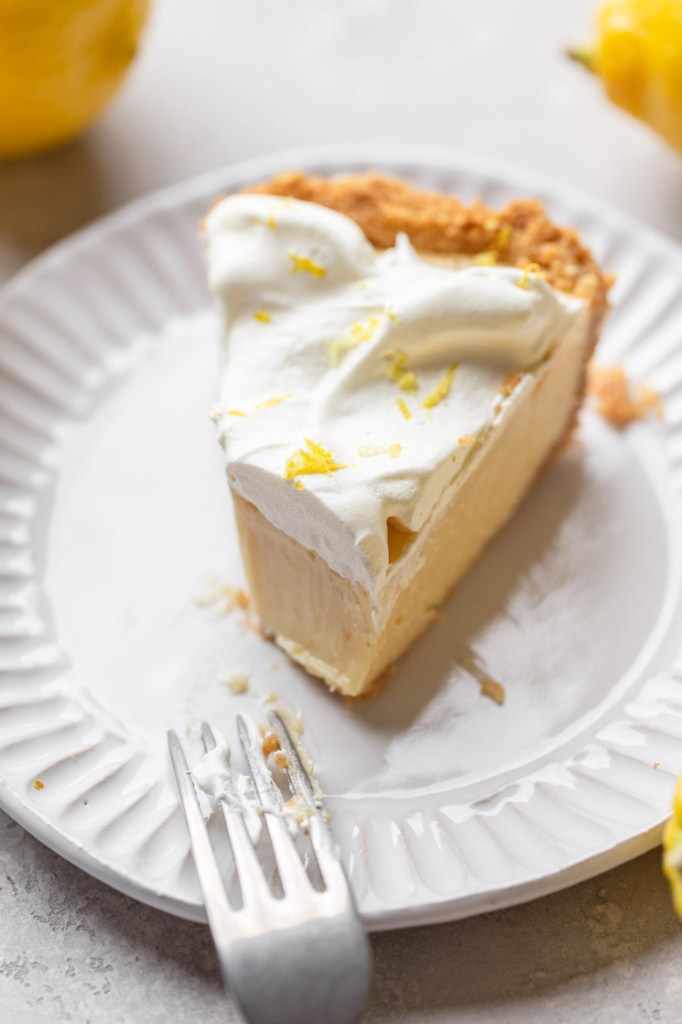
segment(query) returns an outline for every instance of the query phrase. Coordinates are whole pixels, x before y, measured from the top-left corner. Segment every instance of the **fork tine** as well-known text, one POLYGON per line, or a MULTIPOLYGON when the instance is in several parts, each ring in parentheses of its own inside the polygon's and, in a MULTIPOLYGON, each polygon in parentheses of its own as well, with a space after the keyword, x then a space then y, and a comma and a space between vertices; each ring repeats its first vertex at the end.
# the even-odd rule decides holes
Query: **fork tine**
POLYGON ((230 906, 217 862, 213 851, 185 755, 177 735, 174 731, 168 731, 168 741, 171 761, 183 810, 187 824, 197 873, 210 926, 217 943, 226 943, 230 937, 230 923, 233 918, 233 912, 230 906))
MULTIPOLYGON (((229 799, 219 799, 218 803, 221 808, 231 847, 241 894, 243 906, 254 905, 254 909, 261 909, 270 898, 271 894, 249 835, 241 808, 241 802, 229 769, 226 773, 226 782, 229 789, 228 795, 229 799)), ((201 726, 201 733, 205 748, 208 752, 216 746, 216 740, 210 725, 204 721, 201 726)))
POLYGON ((343 871, 335 852, 335 843, 327 821, 320 807, 321 800, 316 794, 313 781, 301 758, 298 748, 284 720, 278 712, 272 711, 268 715, 269 722, 276 734, 287 760, 286 771, 292 791, 304 803, 310 814, 309 831, 312 846, 325 882, 328 886, 333 883, 339 871, 343 871))
POLYGON ((278 712, 272 710, 268 716, 269 722, 276 734, 288 762, 286 770, 293 790, 306 804, 312 813, 319 813, 320 798, 315 793, 314 785, 303 763, 297 746, 285 722, 278 712))
POLYGON ((212 729, 208 723, 202 721, 201 726, 201 735, 204 748, 207 753, 216 746, 216 740, 212 729))
POLYGON ((238 736, 252 776, 257 794, 263 808, 278 811, 283 811, 283 802, 281 792, 274 782, 271 774, 265 762, 259 737, 252 721, 239 713, 236 718, 238 736))
POLYGON ((295 846, 288 828, 282 817, 283 807, 281 795, 265 763, 261 750, 260 743, 252 723, 242 715, 237 715, 237 729, 241 745, 254 782, 257 795, 262 806, 271 841, 277 867, 285 894, 295 892, 299 900, 306 893, 312 894, 312 886, 295 846))

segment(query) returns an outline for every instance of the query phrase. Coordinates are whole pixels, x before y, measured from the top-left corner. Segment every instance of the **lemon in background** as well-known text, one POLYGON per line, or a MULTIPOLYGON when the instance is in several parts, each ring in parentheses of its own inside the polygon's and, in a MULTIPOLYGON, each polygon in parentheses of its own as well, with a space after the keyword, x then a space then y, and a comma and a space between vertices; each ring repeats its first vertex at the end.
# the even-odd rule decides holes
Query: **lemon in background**
POLYGON ((682 152, 682 0, 605 0, 596 9, 596 37, 593 44, 569 50, 569 54, 583 64, 601 79, 609 98, 617 105, 648 124, 675 148, 682 152))
POLYGON ((663 870, 671 885, 674 906, 678 915, 682 920, 682 778, 677 785, 673 806, 673 816, 666 825, 663 836, 663 870))
POLYGON ((113 95, 135 56, 140 35, 148 14, 150 0, 0 0, 0 158, 19 157, 60 145, 77 136, 96 116, 113 95))

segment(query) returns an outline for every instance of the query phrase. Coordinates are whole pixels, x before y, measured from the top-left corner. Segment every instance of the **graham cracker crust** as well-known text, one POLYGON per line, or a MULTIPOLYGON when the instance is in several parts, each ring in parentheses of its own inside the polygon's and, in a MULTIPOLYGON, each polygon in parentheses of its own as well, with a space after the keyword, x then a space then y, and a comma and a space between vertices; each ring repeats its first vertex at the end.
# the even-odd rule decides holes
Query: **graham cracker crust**
POLYGON ((523 198, 512 201, 500 210, 494 210, 477 200, 470 205, 443 193, 421 191, 406 181, 374 171, 330 178, 314 177, 299 171, 289 171, 277 175, 268 181, 250 186, 243 191, 290 197, 319 204, 335 210, 354 220, 374 246, 381 249, 393 246, 399 233, 407 234, 415 248, 426 253, 472 257, 484 253, 493 253, 500 264, 523 267, 536 263, 551 284, 559 290, 593 301, 601 300, 604 305, 612 279, 601 271, 588 248, 584 246, 574 228, 558 226, 549 218, 542 204, 533 199, 523 198))

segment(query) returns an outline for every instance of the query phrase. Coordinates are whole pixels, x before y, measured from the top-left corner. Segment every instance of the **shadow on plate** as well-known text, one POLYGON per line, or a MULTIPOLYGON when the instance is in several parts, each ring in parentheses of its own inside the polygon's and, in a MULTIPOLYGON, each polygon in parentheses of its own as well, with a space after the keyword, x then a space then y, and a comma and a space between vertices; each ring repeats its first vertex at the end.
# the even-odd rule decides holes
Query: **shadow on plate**
POLYGON ((532 571, 534 565, 540 562, 551 545, 560 525, 579 498, 587 479, 580 446, 574 445, 545 470, 512 519, 496 537, 441 608, 439 618, 399 663, 395 672, 386 680, 387 699, 378 698, 352 705, 352 712, 375 729, 396 732, 405 731, 441 688, 456 666, 470 666, 476 674, 476 637, 489 622, 502 614, 513 615, 508 606, 521 578, 532 571))

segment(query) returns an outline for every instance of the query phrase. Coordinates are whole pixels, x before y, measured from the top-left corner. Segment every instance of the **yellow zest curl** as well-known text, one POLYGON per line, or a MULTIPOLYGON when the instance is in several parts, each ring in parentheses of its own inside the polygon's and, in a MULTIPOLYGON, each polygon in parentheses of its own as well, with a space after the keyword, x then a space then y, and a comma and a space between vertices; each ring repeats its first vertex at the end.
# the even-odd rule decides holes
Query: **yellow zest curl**
POLYGON ((395 401, 404 419, 408 422, 412 417, 412 415, 404 400, 400 398, 395 401))
POLYGON ((435 388, 424 400, 422 404, 425 409, 432 409, 446 398, 450 391, 455 374, 458 367, 458 363, 452 363, 435 388))
POLYGON ((280 396, 273 397, 262 403, 256 405, 256 409, 260 410, 270 408, 278 405, 292 397, 292 393, 288 393, 280 396))
POLYGON ((530 287, 529 286, 531 275, 539 277, 544 277, 544 274, 539 264, 535 263, 530 263, 524 267, 521 278, 516 283, 515 281, 517 287, 526 290, 530 287))
POLYGON ((325 278, 327 271, 324 267, 316 263, 307 257, 299 255, 293 250, 288 253, 291 264, 291 270, 293 273, 302 272, 306 272, 319 279, 325 278))
POLYGON ((392 380, 404 391, 411 394, 416 394, 418 387, 418 380, 416 374, 412 371, 407 369, 407 362, 408 358, 406 354, 400 350, 396 350, 386 354, 385 358, 392 360, 387 369, 388 378, 392 380))

